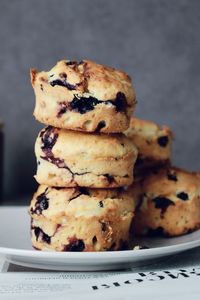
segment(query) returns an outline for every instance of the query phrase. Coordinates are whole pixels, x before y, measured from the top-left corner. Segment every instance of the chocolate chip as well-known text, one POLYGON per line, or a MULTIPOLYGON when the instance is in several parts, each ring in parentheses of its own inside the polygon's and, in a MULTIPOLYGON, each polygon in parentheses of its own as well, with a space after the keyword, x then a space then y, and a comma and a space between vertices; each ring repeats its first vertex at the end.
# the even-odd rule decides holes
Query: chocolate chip
POLYGON ((39 227, 35 227, 34 229, 34 233, 36 237, 36 241, 38 241, 38 240, 41 230, 39 227))
POLYGON ((99 205, 102 209, 104 206, 102 201, 99 201, 99 205))
POLYGON ((31 213, 39 215, 42 214, 42 211, 48 209, 49 205, 49 200, 46 195, 48 188, 46 188, 45 192, 44 192, 38 196, 37 196, 35 204, 35 209, 32 208, 31 211, 31 213))
POLYGON ((56 85, 65 87, 69 90, 76 90, 76 88, 80 85, 82 84, 80 82, 75 84, 70 84, 72 83, 67 82, 67 74, 65 72, 61 72, 59 75, 60 78, 54 80, 50 82, 49 82, 52 87, 56 86, 56 85))
POLYGON ((38 239, 40 236, 42 240, 48 244, 52 243, 51 242, 51 237, 49 236, 45 233, 44 232, 40 227, 34 227, 31 229, 34 229, 34 233, 36 237, 36 241, 38 241, 38 239))
POLYGON ((45 197, 40 201, 40 205, 39 203, 41 210, 45 210, 48 209, 49 205, 48 202, 48 198, 45 197))
POLYGON ((92 240, 92 243, 95 245, 97 242, 97 237, 95 235, 92 240))
MULTIPOLYGON (((59 103, 60 107, 57 117, 59 117, 68 110, 73 110, 81 114, 84 114, 95 109, 96 104, 102 104, 106 105, 111 104, 116 107, 115 108, 117 112, 126 112, 127 102, 126 103, 126 98, 124 94, 120 92, 118 92, 115 100, 111 100, 103 101, 99 100, 96 98, 91 96, 87 97, 79 97, 76 95, 74 95, 74 99, 70 102, 69 103, 65 101, 59 103)), ((105 121, 100 121, 96 129, 96 131, 100 131, 100 129, 101 129, 106 126, 106 125, 105 121)), ((56 83, 60 85, 67 85, 61 81, 62 82, 57 82, 57 79, 56 82, 54 80, 51 84, 56 85, 56 83)), ((76 86, 81 84, 79 82, 76 86)))
POLYGON ((108 174, 104 174, 104 175, 107 179, 108 183, 110 184, 114 181, 114 177, 112 175, 108 174))
POLYGON ((100 121, 97 126, 95 130, 95 132, 99 132, 100 130, 106 126, 106 125, 105 121, 100 121))
POLYGON ((177 181, 178 180, 176 174, 174 173, 168 173, 167 176, 168 180, 177 181))
POLYGON ((87 188, 83 187, 79 187, 79 189, 80 193, 86 195, 90 195, 90 194, 87 188))
POLYGON ((44 131, 42 131, 40 135, 41 139, 41 140, 43 144, 41 147, 41 148, 43 151, 46 150, 52 150, 52 149, 56 142, 58 137, 58 133, 54 134, 54 128, 51 126, 47 126, 49 127, 46 127, 44 131))
POLYGON ((181 192, 176 195, 179 199, 180 199, 184 201, 187 201, 189 199, 188 194, 184 192, 181 192))
POLYGON ((84 240, 79 239, 72 237, 74 238, 69 239, 69 244, 65 245, 63 249, 63 251, 79 252, 83 251, 85 249, 85 245, 83 241, 84 240))
POLYGON ((164 234, 164 229, 161 227, 159 227, 155 229, 149 228, 147 234, 147 235, 152 237, 161 236, 164 234))
POLYGON ((66 79, 67 78, 67 74, 63 72, 59 74, 60 77, 66 79))
POLYGON ((43 84, 40 84, 40 88, 43 92, 43 84))
POLYGON ((166 147, 169 141, 168 137, 166 136, 162 136, 157 139, 158 144, 162 147, 166 147))
POLYGON ((66 62, 66 65, 68 66, 77 64, 77 61, 70 61, 66 62))
POLYGON ((94 110, 94 109, 97 104, 101 104, 103 103, 105 105, 111 104, 116 107, 115 108, 117 112, 126 112, 127 103, 126 100, 125 94, 121 92, 118 92, 116 95, 116 99, 114 100, 101 101, 96 98, 91 96, 87 97, 79 97, 76 95, 75 94, 74 98, 70 104, 71 109, 76 111, 80 113, 80 114, 84 114, 89 111, 94 110))
POLYGON ((76 111, 80 113, 80 114, 84 114, 89 111, 94 110, 95 106, 99 103, 101 103, 101 101, 99 101, 95 98, 91 96, 89 97, 82 97, 78 98, 77 96, 74 96, 74 98, 72 102, 70 104, 71 109, 76 111))
POLYGON ((161 215, 162 215, 166 212, 167 208, 171 205, 175 205, 175 203, 169 199, 164 197, 157 197, 152 200, 155 204, 155 208, 161 209, 161 215))
POLYGON ((101 222, 101 229, 104 233, 107 229, 107 223, 105 222, 101 222))
POLYGON ((76 90, 76 88, 78 84, 71 84, 69 83, 65 80, 56 79, 56 80, 51 81, 50 84, 52 87, 56 86, 58 86, 56 85, 65 87, 69 90, 76 90))
POLYGON ((46 234, 43 232, 42 240, 48 244, 52 243, 51 242, 51 237, 46 234))
POLYGON ((116 96, 115 104, 116 108, 116 111, 119 112, 126 111, 127 103, 126 98, 124 93, 120 92, 118 92, 116 96))

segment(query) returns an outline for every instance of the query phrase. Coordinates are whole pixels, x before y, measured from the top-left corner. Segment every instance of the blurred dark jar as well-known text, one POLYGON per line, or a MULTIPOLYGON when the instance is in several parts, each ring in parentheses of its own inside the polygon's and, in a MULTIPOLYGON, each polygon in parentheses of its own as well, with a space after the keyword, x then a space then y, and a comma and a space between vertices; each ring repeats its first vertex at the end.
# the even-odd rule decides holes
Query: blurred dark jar
POLYGON ((2 200, 3 190, 3 156, 4 142, 3 127, 3 123, 0 119, 0 201, 2 200))

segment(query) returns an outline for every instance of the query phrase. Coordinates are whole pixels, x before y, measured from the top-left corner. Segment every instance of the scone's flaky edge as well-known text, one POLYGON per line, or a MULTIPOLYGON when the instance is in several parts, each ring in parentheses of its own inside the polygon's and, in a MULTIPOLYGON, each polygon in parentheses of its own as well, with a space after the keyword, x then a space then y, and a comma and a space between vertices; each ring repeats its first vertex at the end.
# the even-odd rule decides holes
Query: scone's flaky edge
POLYGON ((31 230, 33 247, 42 250, 65 251, 95 251, 118 250, 128 245, 130 238, 130 228, 134 214, 135 205, 133 200, 129 193, 118 189, 108 190, 96 190, 76 188, 58 189, 45 186, 40 186, 32 199, 29 211, 32 219, 31 230))
POLYGON ((84 186, 100 188, 117 187, 131 184, 133 180, 133 169, 134 163, 137 157, 137 149, 129 139, 123 135, 99 135, 75 132, 63 130, 51 127, 47 127, 40 132, 36 141, 35 148, 35 152, 38 164, 37 168, 36 179, 40 184, 45 184, 53 186, 64 187, 84 186))
POLYGON ((122 132, 128 128, 130 117, 133 112, 135 104, 135 92, 129 76, 123 72, 85 60, 80 64, 76 63, 72 64, 68 61, 61 61, 53 68, 48 72, 38 72, 35 70, 31 70, 31 80, 36 96, 36 104, 34 112, 36 119, 45 124, 63 128, 92 132, 96 131, 105 132, 122 132))
POLYGON ((160 169, 144 178, 132 186, 132 194, 137 203, 136 215, 134 221, 134 231, 139 235, 144 235, 148 234, 152 235, 159 234, 163 234, 169 236, 178 236, 194 230, 200 228, 200 175, 197 173, 193 173, 174 167, 160 169))

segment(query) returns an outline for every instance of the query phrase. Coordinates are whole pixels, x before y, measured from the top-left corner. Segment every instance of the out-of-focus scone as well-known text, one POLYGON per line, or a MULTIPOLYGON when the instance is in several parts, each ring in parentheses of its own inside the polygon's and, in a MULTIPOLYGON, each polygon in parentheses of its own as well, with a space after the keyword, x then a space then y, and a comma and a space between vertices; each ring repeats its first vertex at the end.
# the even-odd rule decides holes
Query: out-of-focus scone
POLYGON ((31 231, 32 243, 35 248, 41 250, 64 251, 101 251, 127 249, 130 239, 130 228, 134 214, 135 205, 132 196, 127 192, 120 189, 113 189, 107 190, 103 189, 69 188, 55 188, 42 185, 34 195, 30 205, 29 212, 32 219, 31 224, 31 231))
POLYGON ((170 163, 171 155, 172 138, 173 138, 171 130, 165 126, 160 126, 155 123, 148 121, 132 117, 131 120, 129 129, 125 133, 133 142, 138 149, 138 158, 136 162, 135 168, 136 174, 137 174, 145 170, 145 171, 151 168, 159 167, 170 163))
POLYGON ((123 72, 107 66, 101 65, 89 60, 84 60, 80 62, 65 60, 61 60, 50 71, 46 72, 45 71, 39 72, 35 69, 31 70, 31 80, 36 98, 36 103, 34 113, 35 118, 42 123, 56 127, 75 130, 93 132, 95 131, 108 133, 113 132, 122 132, 128 128, 130 119, 135 106, 135 92, 129 76, 123 72))
POLYGON ((132 141, 122 134, 114 134, 110 135, 100 134, 91 134, 60 129, 49 126, 44 129, 40 132, 35 145, 35 152, 37 159, 37 173, 35 177, 39 184, 46 184, 50 186, 65 187, 83 186, 97 188, 105 188, 118 187, 131 184, 133 180, 133 171, 134 163, 137 157, 137 150, 132 141))
POLYGON ((200 228, 200 175, 196 173, 192 173, 173 167, 169 168, 163 168, 152 173, 153 174, 148 175, 134 185, 133 183, 132 192, 133 198, 137 199, 137 205, 136 214, 134 222, 134 231, 139 235, 150 235, 161 234, 169 236, 178 236, 194 230, 200 228))

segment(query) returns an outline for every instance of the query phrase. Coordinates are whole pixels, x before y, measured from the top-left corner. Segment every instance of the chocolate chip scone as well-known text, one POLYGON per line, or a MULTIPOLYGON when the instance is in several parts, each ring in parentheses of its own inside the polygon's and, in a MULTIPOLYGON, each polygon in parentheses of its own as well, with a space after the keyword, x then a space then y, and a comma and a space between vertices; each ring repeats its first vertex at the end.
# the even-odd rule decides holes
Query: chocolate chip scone
POLYGON ((150 235, 161 234, 169 236, 178 236, 194 230, 200 228, 200 175, 196 173, 192 173, 173 167, 169 168, 163 168, 145 177, 139 182, 133 185, 132 190, 132 194, 135 199, 137 199, 137 206, 134 224, 134 231, 140 235, 150 235))
POLYGON ((125 73, 109 67, 95 63, 89 60, 84 60, 80 62, 65 60, 61 60, 49 72, 39 72, 36 70, 31 70, 31 80, 36 98, 36 103, 34 115, 37 120, 47 125, 51 125, 60 128, 92 132, 96 131, 108 133, 113 132, 122 132, 128 128, 131 115, 135 105, 135 92, 129 76, 125 73))
POLYGON ((46 184, 50 186, 67 187, 81 186, 99 188, 97 187, 103 188, 118 187, 131 184, 133 180, 132 170, 137 156, 137 150, 131 141, 125 135, 121 134, 104 135, 100 134, 91 134, 60 129, 49 126, 44 129, 40 132, 35 145, 35 151, 37 159, 37 173, 35 177, 39 184, 46 184))
POLYGON ((32 219, 31 224, 31 231, 32 243, 35 248, 41 250, 66 251, 97 251, 118 250, 127 248, 130 240, 130 228, 134 213, 134 202, 131 195, 127 192, 120 189, 112 189, 108 190, 102 189, 70 188, 55 188, 42 185, 38 189, 34 195, 30 205, 29 212, 32 219))
POLYGON ((162 166, 168 164, 169 164, 171 158, 172 134, 171 130, 165 126, 160 126, 155 123, 148 121, 132 117, 131 120, 129 129, 125 133, 133 142, 138 149, 138 158, 136 162, 135 168, 136 174, 140 173, 149 169, 162 166))

